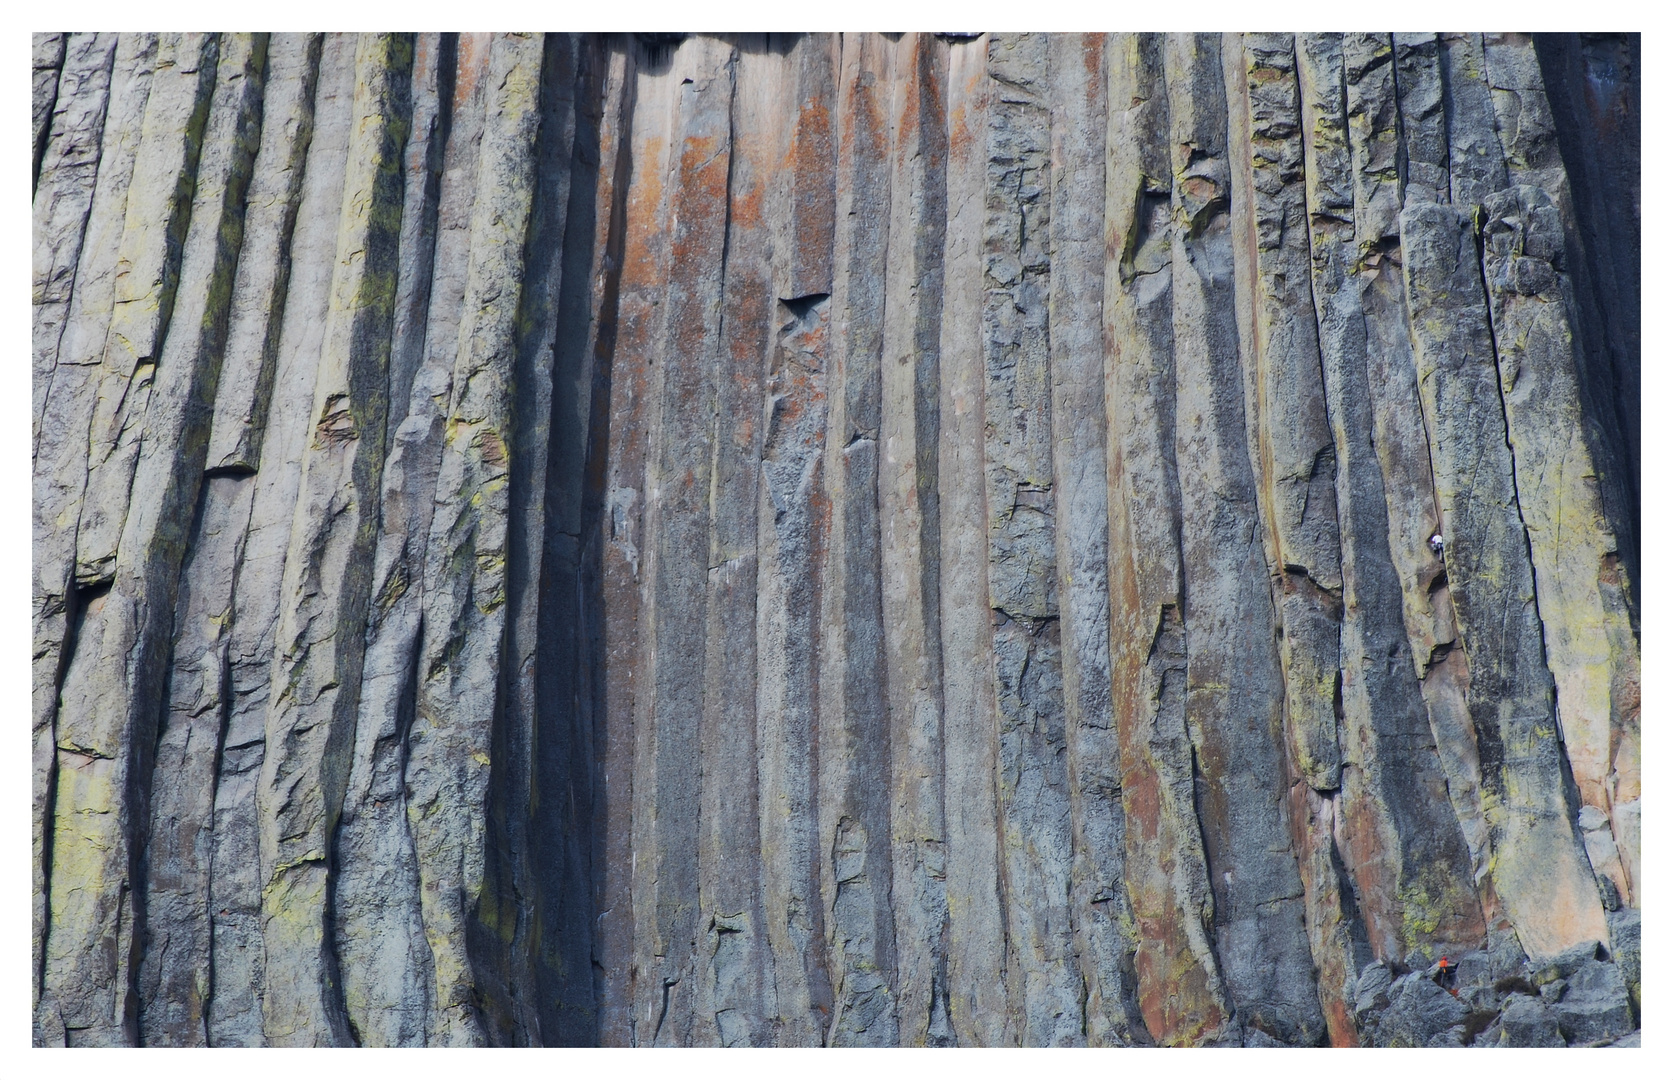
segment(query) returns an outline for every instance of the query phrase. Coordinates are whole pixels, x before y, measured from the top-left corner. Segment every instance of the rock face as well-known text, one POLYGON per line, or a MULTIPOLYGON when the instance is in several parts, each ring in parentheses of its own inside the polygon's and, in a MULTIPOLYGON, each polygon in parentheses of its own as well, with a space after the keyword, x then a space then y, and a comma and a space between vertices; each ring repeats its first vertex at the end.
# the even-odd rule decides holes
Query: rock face
POLYGON ((1633 1042, 1639 1006, 1638 38, 1628 35, 44 35, 34 53, 33 595, 34 1041, 54 1045, 1571 1045, 1633 1042))

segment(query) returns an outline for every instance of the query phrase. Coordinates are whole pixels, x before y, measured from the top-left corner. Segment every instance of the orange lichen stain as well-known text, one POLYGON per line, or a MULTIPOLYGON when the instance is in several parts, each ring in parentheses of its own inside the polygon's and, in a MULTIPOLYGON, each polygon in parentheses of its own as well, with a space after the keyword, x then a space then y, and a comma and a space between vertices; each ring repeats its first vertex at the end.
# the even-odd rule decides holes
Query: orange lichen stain
POLYGON ((456 110, 462 107, 469 99, 474 91, 477 81, 485 71, 489 56, 492 35, 485 33, 460 33, 458 41, 457 68, 454 98, 456 110))
POLYGON ((1351 1008, 1345 997, 1353 973, 1346 971, 1346 958, 1333 939, 1344 920, 1341 897, 1330 858, 1332 840, 1328 824, 1315 810, 1314 797, 1304 782, 1294 778, 1297 771, 1293 761, 1287 764, 1293 779, 1287 794, 1290 810, 1292 842, 1299 857, 1310 946, 1318 967, 1317 989, 1332 1046, 1358 1046, 1357 1031, 1352 1021, 1351 1008))
MULTIPOLYGON (((660 170, 648 166, 632 180, 628 197, 629 209, 624 240, 623 267, 620 287, 625 294, 636 286, 651 281, 657 276, 662 230, 653 220, 662 200, 660 170)), ((655 138, 645 140, 636 149, 636 158, 652 165, 663 160, 662 145, 655 138)))
MULTIPOLYGON (((705 171, 720 158, 719 140, 713 135, 687 135, 683 141, 680 162, 681 178, 683 182, 689 185, 694 174, 705 171)), ((721 162, 723 168, 727 162, 721 162)))
POLYGON ((822 101, 812 101, 803 105, 799 115, 793 153, 797 163, 816 169, 821 169, 830 152, 830 111, 822 101))
POLYGON ((949 127, 949 156, 954 157, 961 157, 970 151, 973 141, 973 134, 967 119, 968 110, 961 104, 952 110, 949 127))
POLYGON ((780 408, 779 414, 784 427, 793 427, 796 421, 804 415, 805 411, 804 405, 797 394, 792 393, 785 396, 784 401, 780 408))
POLYGON ((497 432, 486 429, 479 434, 476 441, 484 463, 492 470, 499 472, 504 471, 508 463, 507 447, 497 432))
POLYGON ((896 145, 898 153, 906 158, 912 154, 912 143, 918 133, 919 123, 917 103, 914 95, 904 95, 901 110, 896 122, 896 145))
POLYGON ((1225 1019, 1211 992, 1206 971, 1184 945, 1185 938, 1176 907, 1162 902, 1157 917, 1139 919, 1141 941, 1134 963, 1138 975, 1140 1010, 1147 1027, 1158 1044, 1166 1046, 1194 1046, 1221 1027, 1225 1019))
POLYGON ((1141 839, 1152 840, 1158 836, 1161 811, 1160 793, 1153 769, 1137 767, 1123 771, 1123 793, 1127 796, 1124 800, 1129 832, 1136 828, 1141 839))
POLYGON ((731 202, 732 227, 740 229, 749 229, 757 227, 762 223, 762 199, 763 193, 760 185, 751 185, 742 192, 735 195, 731 202))
POLYGON ((756 415, 753 410, 745 410, 733 419, 732 441, 734 445, 746 448, 754 444, 756 428, 756 415))
MULTIPOLYGON (((817 474, 809 499, 810 537, 810 561, 814 579, 816 594, 823 589, 823 578, 828 556, 832 517, 832 504, 821 478, 822 474, 817 474)), ((823 465, 815 465, 817 470, 823 465)))
POLYGON ((428 35, 418 35, 415 41, 413 65, 413 82, 415 86, 423 85, 436 66, 438 58, 432 44, 434 40, 428 35))
MULTIPOLYGON (((412 82, 415 87, 427 86, 434 77, 434 70, 438 62, 437 50, 432 46, 435 39, 427 35, 418 35, 415 46, 412 82)), ((428 140, 415 137, 407 140, 405 152, 405 167, 408 172, 416 172, 424 168, 424 160, 430 149, 428 140)))
POLYGON ((1218 182, 1207 177, 1191 176, 1183 179, 1179 184, 1183 196, 1201 204, 1206 204, 1220 197, 1220 186, 1218 182))
POLYGON ((1330 1043, 1332 1047, 1342 1048, 1357 1047, 1361 1045, 1349 1006, 1342 997, 1331 995, 1325 1005, 1325 1011, 1330 1043))
POLYGON ((1401 920, 1394 908, 1395 886, 1388 871, 1391 852, 1386 850, 1374 804, 1376 795, 1365 791, 1361 796, 1343 799, 1345 855, 1354 880, 1360 913, 1365 922, 1373 957, 1385 961, 1399 961, 1406 951, 1400 939, 1401 920))

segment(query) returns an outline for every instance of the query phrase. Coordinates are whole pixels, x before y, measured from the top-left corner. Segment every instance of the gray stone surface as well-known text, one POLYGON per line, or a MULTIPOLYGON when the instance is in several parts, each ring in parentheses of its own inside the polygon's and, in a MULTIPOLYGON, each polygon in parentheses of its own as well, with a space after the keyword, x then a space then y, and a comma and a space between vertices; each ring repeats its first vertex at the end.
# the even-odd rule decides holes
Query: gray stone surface
POLYGON ((1613 1042, 1629 1034, 1635 1027, 1626 978, 1618 965, 1588 960, 1565 979, 1561 995, 1553 1006, 1562 1034, 1570 1045, 1589 1045, 1613 1042))
POLYGON ((1640 911, 1634 909, 1622 909, 1608 913, 1611 957, 1620 967, 1627 984, 1636 1016, 1641 1008, 1641 972, 1642 968, 1640 911))
POLYGON ((1386 992, 1390 1004, 1376 1017, 1373 1044, 1384 1047, 1422 1047, 1436 1045, 1462 1045, 1461 1028, 1467 1017, 1467 1008, 1425 972, 1411 972, 1393 981, 1386 992))
POLYGON ((1500 1034, 1494 1045, 1510 1047, 1558 1047, 1566 1045, 1553 1012, 1545 1003, 1538 999, 1522 995, 1513 995, 1505 1006, 1500 1018, 1500 1034))

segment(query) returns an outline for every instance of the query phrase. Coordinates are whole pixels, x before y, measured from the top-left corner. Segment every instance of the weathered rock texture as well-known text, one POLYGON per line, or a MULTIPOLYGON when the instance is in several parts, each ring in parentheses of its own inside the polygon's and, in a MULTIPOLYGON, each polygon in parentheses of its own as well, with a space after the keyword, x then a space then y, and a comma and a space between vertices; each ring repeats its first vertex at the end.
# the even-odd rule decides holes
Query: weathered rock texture
POLYGON ((1579 35, 383 35, 37 34, 34 67, 34 1036, 43 1045, 373 1045, 1552 1045, 1617 1042, 1637 1027, 1639 874, 1638 39, 1579 35))

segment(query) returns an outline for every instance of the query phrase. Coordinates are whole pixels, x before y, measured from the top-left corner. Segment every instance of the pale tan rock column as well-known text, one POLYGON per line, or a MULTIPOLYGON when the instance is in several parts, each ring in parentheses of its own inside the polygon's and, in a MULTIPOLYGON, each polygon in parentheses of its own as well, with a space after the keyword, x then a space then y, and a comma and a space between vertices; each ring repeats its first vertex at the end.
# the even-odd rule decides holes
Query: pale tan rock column
POLYGON ((1560 209, 1543 189, 1519 185, 1489 197, 1484 207, 1484 267, 1508 434, 1514 456, 1517 501, 1529 540, 1547 664, 1554 678, 1566 757, 1580 795, 1579 823, 1592 870, 1610 880, 1624 901, 1634 902, 1638 870, 1639 728, 1640 675, 1637 638, 1628 606, 1624 562, 1600 489, 1604 483, 1589 441, 1576 378, 1580 345, 1570 313, 1575 307, 1573 279, 1566 273, 1560 209))
POLYGON ((897 130, 891 161, 891 195, 882 333, 879 492, 882 612, 889 723, 893 910, 897 939, 898 981, 895 988, 902 1046, 949 1045, 955 1040, 947 1002, 947 833, 945 825, 940 572, 940 345, 946 215, 946 48, 929 35, 910 34, 893 43, 888 123, 897 130))
MULTIPOLYGON (((139 972, 140 1037, 146 1045, 205 1045, 212 931, 209 910, 210 855, 216 763, 224 705, 223 629, 234 579, 229 567, 221 567, 212 583, 183 571, 167 633, 175 662, 168 675, 168 700, 162 702, 150 779, 150 812, 146 830, 146 946, 139 972)), ((269 47, 267 35, 229 35, 224 41, 196 179, 192 219, 182 257, 181 284, 162 354, 159 388, 181 393, 182 383, 169 384, 168 367, 197 369, 199 401, 155 401, 148 411, 146 439, 136 466, 131 518, 142 521, 149 503, 167 495, 157 484, 154 438, 173 434, 156 422, 184 405, 183 442, 171 451, 195 473, 182 479, 177 505, 199 505, 209 528, 242 538, 249 503, 199 495, 212 414, 206 400, 218 384, 229 327, 230 301, 243 240, 247 190, 264 125, 264 89, 269 47)), ((182 557, 199 535, 186 526, 170 523, 185 532, 178 541, 182 557)), ((164 647, 156 647, 161 668, 164 647)))
POLYGON ((893 1046, 898 1039, 891 852, 890 755, 884 646, 879 492, 883 330, 893 134, 888 90, 892 48, 879 34, 843 35, 836 95, 836 199, 830 328, 829 410, 825 434, 825 477, 831 505, 827 564, 821 596, 819 774, 821 872, 834 1003, 825 1045, 893 1046))
MULTIPOLYGON (((991 544, 986 469, 987 452, 986 251, 989 141, 996 114, 988 51, 1000 40, 990 35, 935 44, 946 51, 945 237, 939 334, 939 386, 919 390, 932 398, 940 428, 935 457, 940 543, 939 618, 948 935, 946 940, 949 1017, 959 1045, 1016 1045, 1020 1034, 1011 1005, 1012 977, 1003 903, 1003 844, 996 826, 1000 813, 997 690, 993 665, 993 618, 989 586, 991 544)), ((910 286, 891 279, 891 288, 910 286)))
POLYGON ((258 449, 260 468, 250 481, 254 488, 228 634, 228 712, 217 774, 211 886, 213 995, 208 1006, 210 1045, 263 1046, 262 1003, 267 988, 262 902, 261 824, 257 794, 267 749, 266 718, 271 696, 275 630, 305 451, 312 425, 313 394, 337 253, 337 236, 353 113, 356 37, 329 34, 322 43, 296 223, 291 236, 288 280, 277 340, 273 384, 258 449))
POLYGON ((758 514, 757 697, 763 906, 779 1022, 771 1040, 776 1045, 815 1046, 824 1044, 832 1015, 833 991, 826 953, 827 914, 820 881, 831 850, 821 839, 819 795, 820 656, 821 618, 833 514, 826 469, 833 354, 832 300, 837 188, 837 82, 842 40, 835 35, 811 34, 797 37, 772 88, 794 88, 793 100, 768 92, 782 112, 765 225, 771 240, 771 299, 764 306, 761 339, 766 345, 758 514))
POLYGON ((1261 534, 1245 382, 1253 375, 1241 354, 1254 317, 1246 279, 1237 275, 1238 229, 1251 219, 1232 210, 1236 197, 1229 151, 1227 88, 1222 40, 1216 35, 1169 35, 1163 53, 1168 88, 1173 186, 1173 326, 1176 391, 1175 452, 1180 475, 1185 641, 1185 717, 1195 755, 1197 804, 1214 902, 1214 948, 1245 1038, 1258 1029, 1281 1042, 1310 1045, 1324 1034, 1306 931, 1304 895, 1285 802, 1284 681, 1272 629, 1275 617, 1261 534))
POLYGON ((635 1040, 638 1045, 690 1045, 693 1037, 696 961, 700 927, 699 859, 707 607, 713 486, 713 447, 721 322, 727 193, 736 56, 730 44, 701 36, 675 54, 674 71, 659 89, 668 96, 668 203, 656 226, 667 231, 667 283, 652 338, 645 482, 644 557, 639 681, 645 690, 635 701, 634 887, 635 927, 635 1040))
POLYGON ((1108 433, 1104 373, 1105 199, 1109 76, 1112 42, 1103 34, 1052 35, 1047 44, 1051 114, 1051 247, 1054 268, 1048 299, 1051 365, 1052 485, 1055 496, 1056 588, 1060 615, 1066 763, 1072 836, 1069 900, 1075 959, 1085 986, 1085 1041, 1091 1045, 1128 1045, 1148 1039, 1137 1006, 1134 921, 1126 890, 1125 819, 1120 798, 1121 753, 1114 713, 1110 646, 1108 433))
POLYGON ((1602 906, 1563 785, 1553 681, 1545 662, 1526 528, 1520 510, 1482 278, 1469 219, 1457 208, 1413 203, 1400 214, 1404 268, 1425 416, 1435 468, 1448 575, 1470 673, 1467 702, 1480 746, 1484 813, 1491 836, 1493 885, 1526 952, 1533 956, 1552 955, 1582 940, 1607 940, 1602 906))
POLYGON ((343 1045, 350 1040, 327 938, 330 847, 347 779, 364 657, 364 626, 377 521, 376 491, 384 457, 389 328, 394 306, 402 189, 400 163, 410 109, 411 41, 396 35, 367 35, 356 42, 353 118, 320 361, 279 601, 265 729, 266 751, 256 792, 263 885, 261 906, 267 961, 262 1011, 264 1040, 273 1045, 343 1045))
POLYGON ((332 928, 342 973, 345 1010, 361 1046, 424 1046, 435 1001, 433 961, 423 928, 417 858, 407 817, 407 737, 415 707, 424 566, 451 381, 476 174, 458 163, 461 156, 474 165, 481 130, 480 69, 487 61, 486 41, 466 34, 449 43, 426 33, 414 41, 413 122, 405 153, 400 265, 390 358, 390 432, 380 484, 379 530, 373 557, 364 664, 353 751, 336 842, 338 861, 332 928), (438 173, 450 159, 455 167, 445 187, 438 173))
POLYGON ((534 141, 538 127, 543 38, 538 34, 495 37, 482 70, 485 109, 458 338, 423 570, 423 624, 415 714, 406 752, 407 818, 417 858, 424 929, 434 961, 435 1009, 426 1041, 432 1045, 477 1045, 498 1034, 478 1004, 483 988, 498 983, 468 942, 473 935, 510 937, 514 915, 501 912, 486 889, 488 787, 503 704, 500 671, 505 633, 509 488, 508 416, 525 240, 534 190, 534 141))

